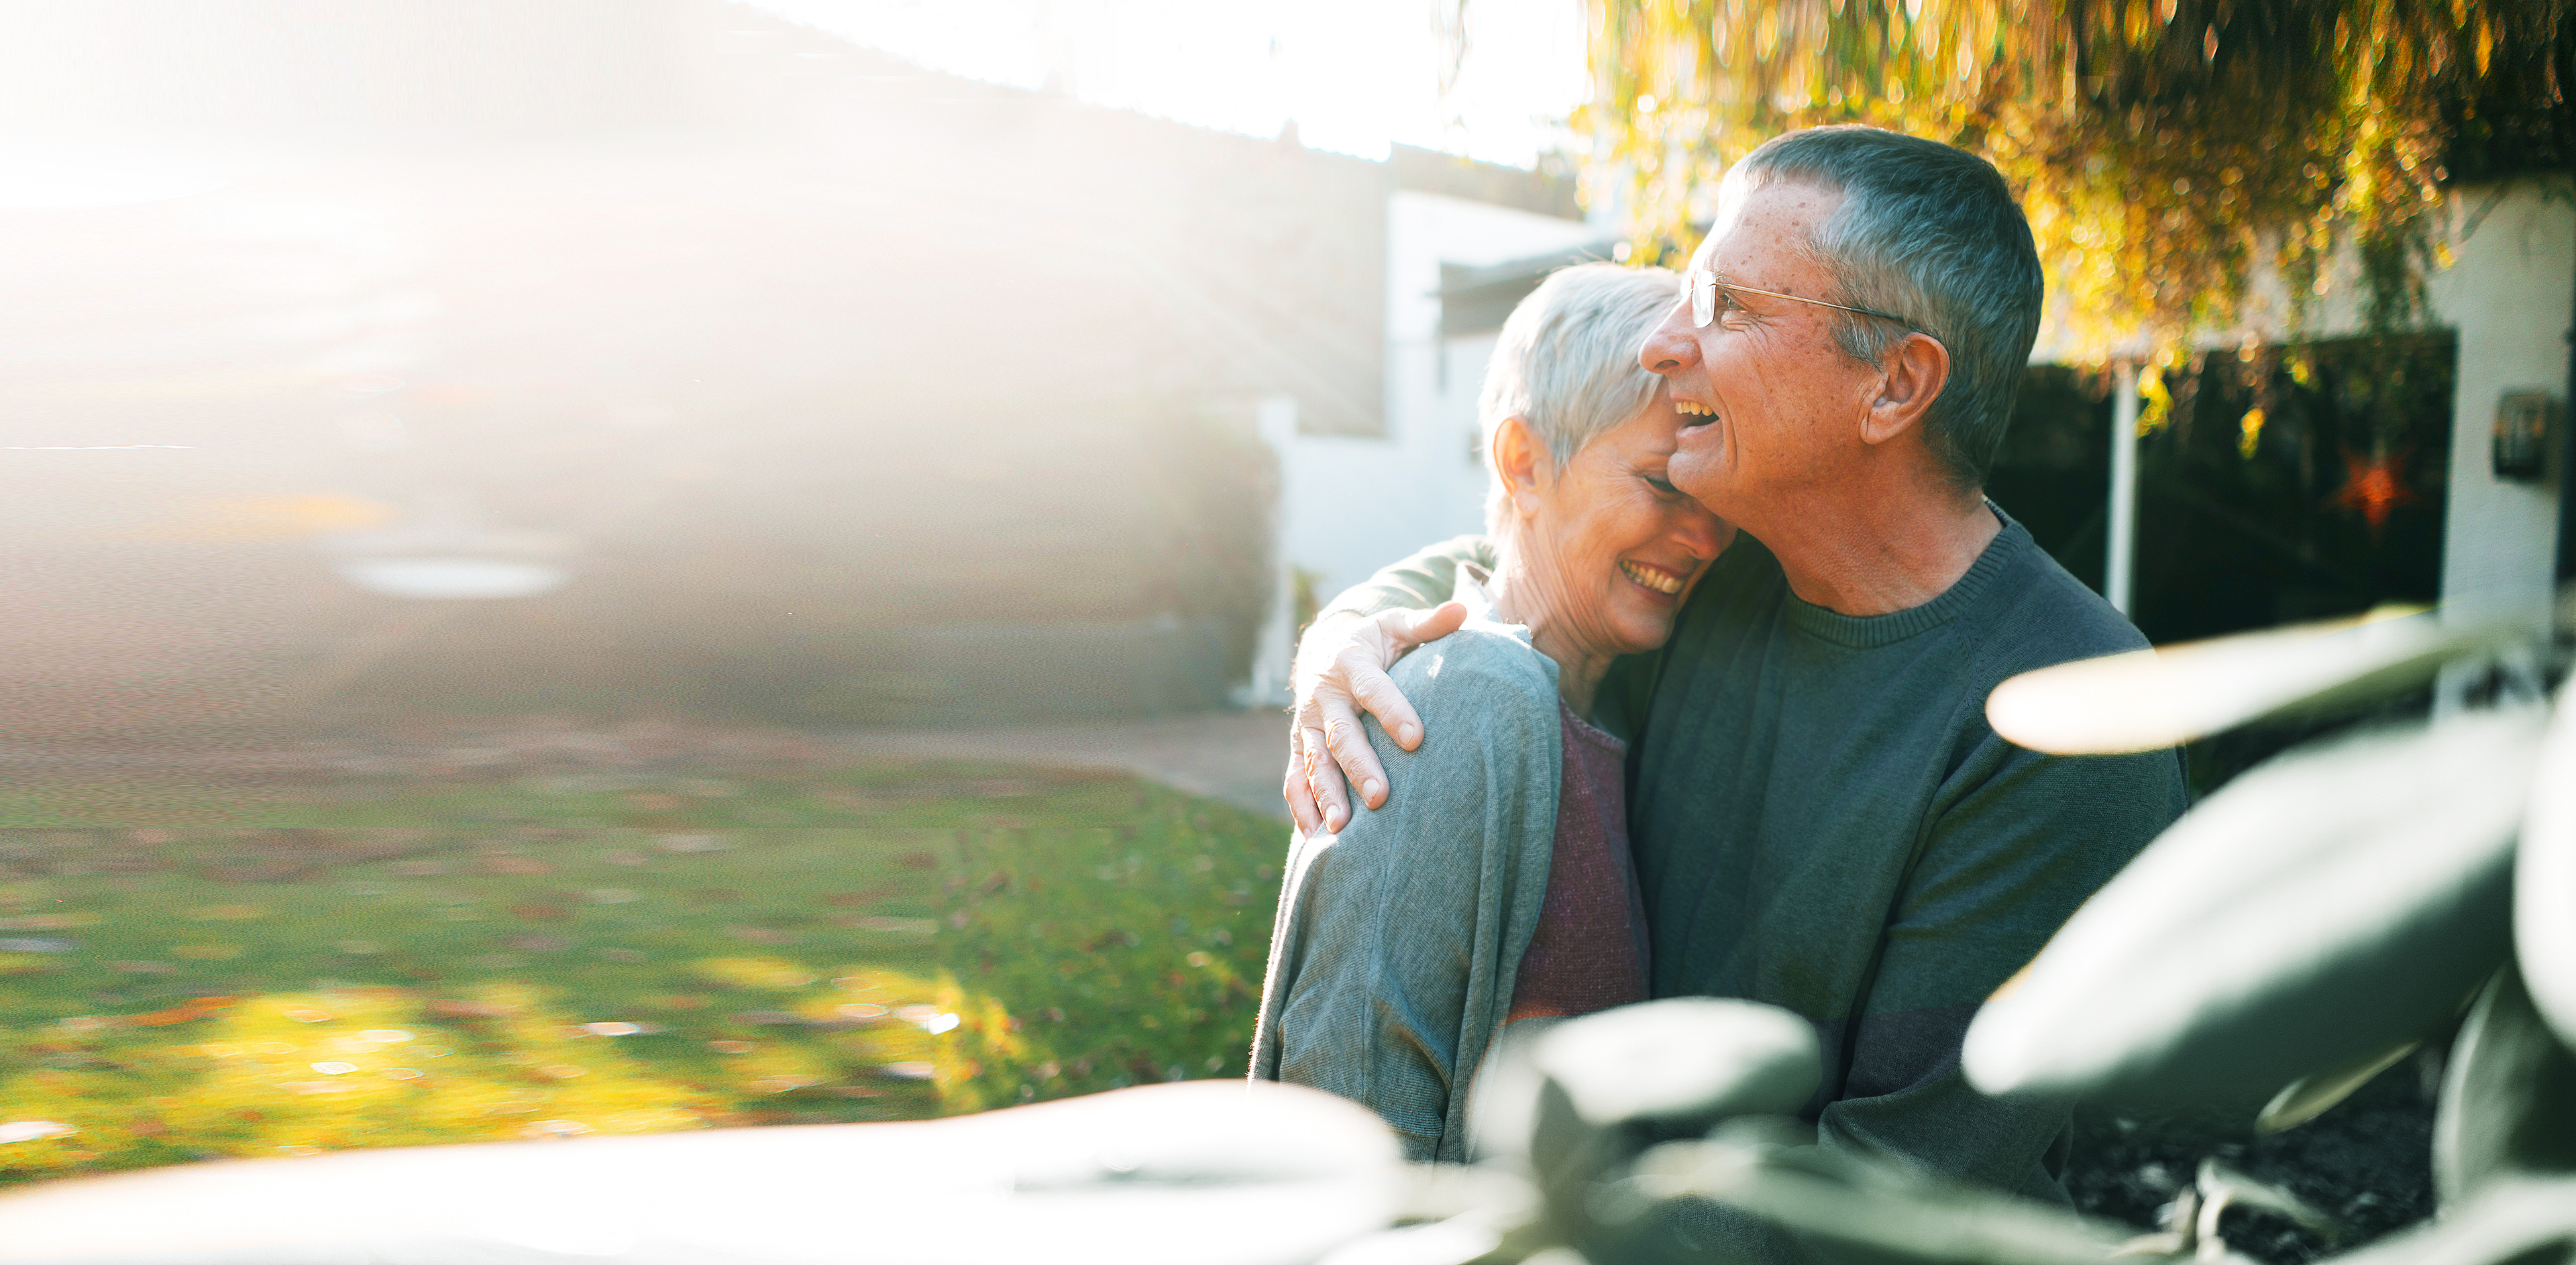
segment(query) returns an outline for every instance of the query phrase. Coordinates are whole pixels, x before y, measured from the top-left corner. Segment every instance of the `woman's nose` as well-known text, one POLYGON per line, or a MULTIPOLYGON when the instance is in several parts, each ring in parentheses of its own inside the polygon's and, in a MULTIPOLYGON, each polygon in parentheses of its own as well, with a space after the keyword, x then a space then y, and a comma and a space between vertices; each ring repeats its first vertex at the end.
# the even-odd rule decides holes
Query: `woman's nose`
POLYGON ((1693 505, 1686 511, 1674 534, 1675 541, 1691 556, 1702 561, 1710 560, 1717 556, 1731 539, 1734 530, 1731 524, 1693 505))
POLYGON ((1685 308, 1677 303, 1664 322, 1648 335, 1640 350, 1639 361, 1642 367, 1653 373, 1668 374, 1684 370, 1698 363, 1700 355, 1696 332, 1686 321, 1685 308))

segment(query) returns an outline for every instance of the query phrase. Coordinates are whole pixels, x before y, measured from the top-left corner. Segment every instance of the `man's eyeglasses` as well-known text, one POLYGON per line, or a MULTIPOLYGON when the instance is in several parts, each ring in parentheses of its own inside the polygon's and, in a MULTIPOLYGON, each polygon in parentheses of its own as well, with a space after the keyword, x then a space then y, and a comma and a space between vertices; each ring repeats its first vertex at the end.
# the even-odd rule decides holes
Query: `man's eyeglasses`
POLYGON ((1893 321, 1910 329, 1919 331, 1921 327, 1906 318, 1881 311, 1838 304, 1721 281, 1708 269, 1693 269, 1689 275, 1689 292, 1695 326, 1705 328, 1715 319, 1718 292, 1722 290, 1756 294, 1795 301, 1893 321))

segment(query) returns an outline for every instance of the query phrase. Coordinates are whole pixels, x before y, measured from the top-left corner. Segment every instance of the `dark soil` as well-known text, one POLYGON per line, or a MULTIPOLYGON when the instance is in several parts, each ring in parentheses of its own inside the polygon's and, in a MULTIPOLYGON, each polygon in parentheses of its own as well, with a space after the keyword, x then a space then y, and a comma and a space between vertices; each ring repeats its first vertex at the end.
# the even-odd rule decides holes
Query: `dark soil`
POLYGON ((2280 1134, 2258 1138, 2251 1127, 2260 1104, 2150 1111, 2094 1106, 2079 1107, 2068 1186, 2080 1211, 2152 1229, 2176 1192, 2193 1182, 2202 1159, 2211 1158, 2247 1176, 2283 1189, 2347 1226, 2338 1243, 2272 1214, 2251 1209, 2228 1212, 2223 1231, 2231 1248, 2272 1265, 2298 1265, 2376 1238, 2426 1218, 2433 1210, 2430 1151, 2433 1111, 2440 1070, 2439 1056, 2426 1052, 2394 1067, 2318 1118, 2280 1134))

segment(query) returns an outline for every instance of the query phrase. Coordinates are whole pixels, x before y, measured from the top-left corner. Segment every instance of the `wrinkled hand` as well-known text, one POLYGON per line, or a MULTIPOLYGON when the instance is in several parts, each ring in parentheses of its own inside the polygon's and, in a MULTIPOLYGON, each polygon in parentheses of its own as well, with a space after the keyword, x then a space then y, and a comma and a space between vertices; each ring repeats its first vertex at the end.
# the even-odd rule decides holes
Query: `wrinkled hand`
POLYGON ((1366 710, 1407 751, 1417 748, 1422 739, 1422 722, 1386 673, 1410 649, 1458 630, 1467 615, 1463 605, 1451 601, 1431 610, 1397 609, 1370 616, 1344 613, 1316 621, 1301 640, 1291 675, 1295 701, 1290 757, 1282 793, 1301 832, 1341 829, 1351 817, 1346 778, 1359 784, 1363 801, 1372 808, 1383 806, 1388 796, 1387 778, 1366 737, 1358 713, 1366 710))

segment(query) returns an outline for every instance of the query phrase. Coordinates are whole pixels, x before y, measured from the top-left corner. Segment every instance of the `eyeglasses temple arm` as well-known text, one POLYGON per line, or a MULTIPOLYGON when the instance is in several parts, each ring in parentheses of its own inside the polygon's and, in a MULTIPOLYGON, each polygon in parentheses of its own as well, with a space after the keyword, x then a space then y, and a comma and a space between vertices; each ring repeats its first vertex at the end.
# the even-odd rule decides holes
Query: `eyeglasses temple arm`
POLYGON ((1905 318, 1881 311, 1854 307, 1777 292, 1735 283, 1715 280, 1713 274, 1706 274, 1712 277, 1711 284, 1721 288, 1733 289, 1865 315, 1886 319, 1919 331, 1919 327, 1905 318))

